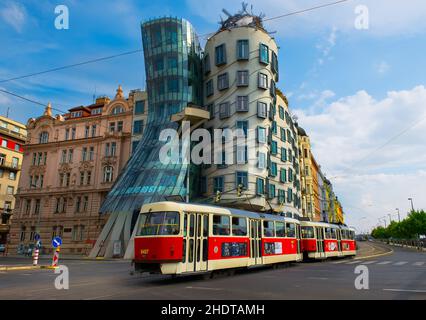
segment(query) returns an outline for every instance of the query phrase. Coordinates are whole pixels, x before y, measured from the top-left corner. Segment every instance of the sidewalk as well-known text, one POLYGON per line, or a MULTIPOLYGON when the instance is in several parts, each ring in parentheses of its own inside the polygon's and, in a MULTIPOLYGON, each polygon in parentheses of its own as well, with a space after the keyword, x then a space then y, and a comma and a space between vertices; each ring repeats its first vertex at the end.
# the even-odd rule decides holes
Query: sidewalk
POLYGON ((392 254, 393 252, 392 248, 383 244, 371 241, 358 241, 357 243, 359 247, 357 251, 357 254, 355 258, 356 260, 382 256, 392 254))

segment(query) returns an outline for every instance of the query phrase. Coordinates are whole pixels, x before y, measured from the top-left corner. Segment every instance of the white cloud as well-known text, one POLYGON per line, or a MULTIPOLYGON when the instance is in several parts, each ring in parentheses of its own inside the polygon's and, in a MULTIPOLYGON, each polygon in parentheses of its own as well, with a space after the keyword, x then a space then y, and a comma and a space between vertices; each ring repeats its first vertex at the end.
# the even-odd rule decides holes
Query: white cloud
MULTIPOLYGON (((264 23, 269 30, 276 30, 283 36, 298 36, 303 33, 321 32, 335 26, 338 30, 346 32, 356 32, 368 35, 398 35, 412 33, 426 33, 426 27, 426 2, 422 0, 401 1, 397 0, 354 0, 345 3, 327 7, 271 21, 264 23), (356 18, 355 9, 359 5, 366 5, 369 10, 370 29, 366 30, 356 30, 354 24, 356 18)), ((322 0, 289 0, 285 1, 279 0, 251 0, 254 13, 265 12, 266 19, 320 5, 330 2, 322 0)), ((187 0, 188 5, 194 13, 213 23, 220 21, 219 16, 223 7, 233 13, 241 8, 240 1, 231 2, 227 0, 206 1, 187 0)))
MULTIPOLYGON (((359 91, 355 95, 346 97, 327 103, 323 97, 333 97, 330 93, 319 95, 312 105, 321 103, 322 107, 310 108, 306 110, 293 110, 299 119, 299 123, 307 132, 311 139, 314 155, 322 166, 322 169, 333 182, 337 193, 343 201, 350 222, 361 225, 357 219, 367 215, 370 219, 369 226, 377 223, 377 216, 395 212, 395 208, 408 209, 407 198, 411 196, 417 199, 417 206, 426 208, 426 149, 426 137, 424 133, 426 129, 426 88, 422 84, 410 90, 390 91, 382 100, 377 100, 364 91, 359 91)), ((368 223, 366 218, 363 223, 368 223)))
POLYGON ((16 31, 20 33, 22 30, 26 20, 26 10, 21 4, 13 2, 7 2, 5 7, 1 8, 0 11, 0 17, 8 24, 13 27, 16 31))

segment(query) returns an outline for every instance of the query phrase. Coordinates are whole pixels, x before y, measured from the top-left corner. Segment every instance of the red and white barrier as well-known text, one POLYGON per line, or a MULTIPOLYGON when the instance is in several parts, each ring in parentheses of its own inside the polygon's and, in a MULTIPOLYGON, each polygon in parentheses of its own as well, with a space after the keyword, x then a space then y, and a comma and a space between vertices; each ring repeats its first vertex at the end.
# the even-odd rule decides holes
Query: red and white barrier
POLYGON ((39 250, 37 247, 34 251, 33 260, 33 265, 36 266, 37 266, 39 257, 39 250))
POLYGON ((56 247, 58 248, 55 250, 52 262, 52 267, 57 267, 58 265, 59 257, 60 247, 56 247))

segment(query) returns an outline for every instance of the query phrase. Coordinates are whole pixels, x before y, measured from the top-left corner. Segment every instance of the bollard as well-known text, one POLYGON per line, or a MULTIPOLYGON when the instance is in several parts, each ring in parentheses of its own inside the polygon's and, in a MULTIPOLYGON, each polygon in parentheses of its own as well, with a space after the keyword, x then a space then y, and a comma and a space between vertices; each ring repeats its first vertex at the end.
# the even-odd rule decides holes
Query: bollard
POLYGON ((56 267, 58 266, 59 254, 60 250, 60 246, 58 246, 55 251, 54 254, 52 262, 52 267, 56 267))
POLYGON ((37 247, 34 251, 33 262, 33 266, 37 266, 39 257, 39 250, 37 247))

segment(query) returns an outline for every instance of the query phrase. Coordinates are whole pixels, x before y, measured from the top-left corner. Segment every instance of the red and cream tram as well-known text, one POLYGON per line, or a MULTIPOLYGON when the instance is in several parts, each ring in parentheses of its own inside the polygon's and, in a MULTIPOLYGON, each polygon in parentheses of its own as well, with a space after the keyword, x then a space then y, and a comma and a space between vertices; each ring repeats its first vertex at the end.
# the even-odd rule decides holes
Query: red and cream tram
POLYGON ((301 245, 304 258, 315 259, 325 259, 331 257, 338 257, 356 255, 355 233, 354 229, 345 226, 320 222, 305 221, 301 221, 301 245))
MULTIPOLYGON (((171 202, 159 202, 144 205, 141 210, 134 243, 135 252, 134 261, 135 271, 176 275, 175 274, 201 273, 225 269, 244 268, 287 262, 303 261, 304 243, 317 240, 301 236, 301 223, 306 227, 311 227, 303 221, 278 215, 265 214, 213 206, 171 202)), ((325 230, 331 224, 323 224, 325 230)), ((340 253, 336 250, 336 257, 340 253)))

